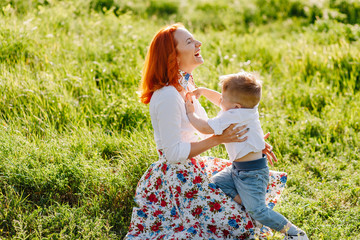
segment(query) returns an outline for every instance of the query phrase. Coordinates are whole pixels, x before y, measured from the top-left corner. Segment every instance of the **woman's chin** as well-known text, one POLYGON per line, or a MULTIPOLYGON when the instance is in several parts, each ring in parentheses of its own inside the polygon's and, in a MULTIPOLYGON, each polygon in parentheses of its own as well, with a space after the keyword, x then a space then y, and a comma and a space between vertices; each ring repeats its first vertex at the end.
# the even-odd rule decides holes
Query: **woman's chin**
POLYGON ((196 57, 196 62, 200 65, 204 63, 204 59, 201 57, 196 57))

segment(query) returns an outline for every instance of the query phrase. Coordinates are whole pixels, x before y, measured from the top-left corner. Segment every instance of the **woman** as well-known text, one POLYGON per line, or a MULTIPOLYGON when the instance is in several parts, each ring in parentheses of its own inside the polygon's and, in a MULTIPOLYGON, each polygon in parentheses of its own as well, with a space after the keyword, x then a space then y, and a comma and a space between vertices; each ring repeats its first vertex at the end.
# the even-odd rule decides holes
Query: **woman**
MULTIPOLYGON (((246 239, 266 237, 270 232, 268 228, 262 227, 251 219, 243 207, 229 198, 209 180, 212 175, 230 165, 229 161, 211 157, 203 157, 197 156, 210 148, 223 143, 247 140, 243 136, 248 130, 244 126, 234 129, 232 125, 221 135, 204 138, 191 125, 186 115, 185 106, 185 97, 187 92, 195 89, 195 84, 191 74, 193 70, 204 62, 200 52, 201 42, 197 41, 181 24, 174 24, 160 30, 153 38, 145 62, 141 87, 141 101, 149 105, 155 140, 159 155, 159 160, 151 165, 140 180, 136 191, 135 200, 138 206, 133 209, 131 224, 126 239, 246 239)), ((273 206, 286 182, 286 173, 271 173, 267 203, 273 206)), ((207 118, 206 112, 197 100, 193 98, 196 113, 207 118)), ((271 151, 271 146, 268 144, 264 152, 276 160, 275 156, 271 151)))

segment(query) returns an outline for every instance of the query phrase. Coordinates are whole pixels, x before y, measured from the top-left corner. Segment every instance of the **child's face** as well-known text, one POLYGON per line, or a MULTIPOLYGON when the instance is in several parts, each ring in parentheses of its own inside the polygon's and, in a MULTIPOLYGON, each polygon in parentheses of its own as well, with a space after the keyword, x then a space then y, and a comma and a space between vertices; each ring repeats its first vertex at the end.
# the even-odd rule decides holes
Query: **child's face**
POLYGON ((239 108, 241 107, 240 104, 237 103, 231 100, 231 98, 227 92, 225 91, 226 92, 222 92, 222 98, 221 96, 220 106, 223 111, 226 111, 232 109, 239 108))

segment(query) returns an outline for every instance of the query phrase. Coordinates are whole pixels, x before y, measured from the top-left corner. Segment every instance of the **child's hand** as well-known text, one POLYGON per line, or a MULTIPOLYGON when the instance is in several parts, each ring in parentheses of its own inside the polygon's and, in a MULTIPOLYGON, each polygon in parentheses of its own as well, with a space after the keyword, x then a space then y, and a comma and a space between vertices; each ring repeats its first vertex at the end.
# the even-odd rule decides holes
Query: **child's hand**
POLYGON ((192 100, 192 96, 191 98, 192 94, 191 93, 187 93, 185 97, 185 104, 186 110, 186 114, 193 113, 195 112, 195 108, 192 100))
POLYGON ((203 91, 202 87, 200 87, 191 92, 192 95, 196 97, 196 99, 200 99, 199 98, 202 94, 202 89, 203 91))

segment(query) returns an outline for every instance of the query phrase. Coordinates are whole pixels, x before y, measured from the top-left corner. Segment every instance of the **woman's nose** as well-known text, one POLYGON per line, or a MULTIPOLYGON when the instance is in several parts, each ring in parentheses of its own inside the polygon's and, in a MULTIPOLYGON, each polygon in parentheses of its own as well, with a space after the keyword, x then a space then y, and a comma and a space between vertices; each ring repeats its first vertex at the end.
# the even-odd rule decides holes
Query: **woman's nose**
POLYGON ((199 47, 203 44, 199 41, 198 40, 196 46, 199 47))

